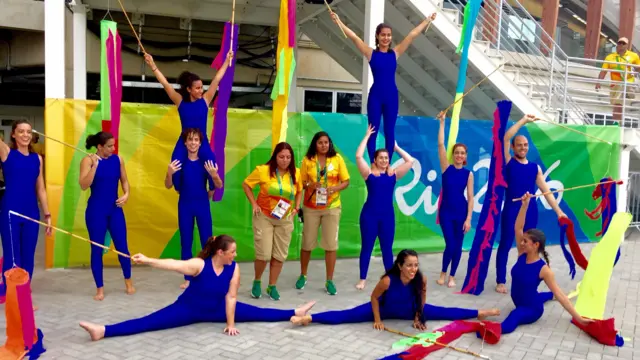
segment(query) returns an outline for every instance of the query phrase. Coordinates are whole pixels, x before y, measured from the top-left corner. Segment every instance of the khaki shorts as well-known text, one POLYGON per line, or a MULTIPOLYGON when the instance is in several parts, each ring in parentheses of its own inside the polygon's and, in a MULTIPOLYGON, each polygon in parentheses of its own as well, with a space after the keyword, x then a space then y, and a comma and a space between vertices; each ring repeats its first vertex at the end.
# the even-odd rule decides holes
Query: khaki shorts
POLYGON ((315 249, 317 245, 318 231, 320 226, 322 229, 322 234, 320 242, 320 247, 326 251, 336 251, 338 248, 338 238, 341 208, 323 209, 319 210, 311 208, 304 207, 303 211, 304 215, 303 238, 302 250, 307 251, 311 251, 315 249))
MULTIPOLYGON (((622 105, 623 103, 622 95, 623 91, 623 84, 617 84, 612 86, 611 85, 609 96, 610 94, 610 103, 613 105, 622 105)), ((635 83, 627 83, 626 92, 626 99, 635 99, 635 95, 636 85, 635 83)), ((630 105, 630 102, 626 101, 625 104, 630 105)))
POLYGON ((273 257, 276 261, 284 262, 287 258, 290 244, 294 228, 294 224, 292 218, 279 220, 274 218, 269 217, 261 212, 253 216, 254 247, 256 260, 270 261, 273 257))

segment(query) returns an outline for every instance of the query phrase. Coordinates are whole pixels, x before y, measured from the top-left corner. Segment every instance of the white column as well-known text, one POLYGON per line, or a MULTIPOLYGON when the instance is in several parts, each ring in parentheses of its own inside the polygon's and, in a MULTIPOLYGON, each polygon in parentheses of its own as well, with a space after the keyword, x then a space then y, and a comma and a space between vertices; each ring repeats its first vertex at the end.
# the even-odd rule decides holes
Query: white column
POLYGON ((45 14, 45 94, 45 98, 65 98, 65 75, 66 71, 65 66, 65 0, 44 0, 45 14))
POLYGON ((75 5, 73 9, 74 12, 73 17, 73 98, 75 99, 86 100, 86 93, 87 83, 86 79, 87 75, 86 70, 86 46, 87 10, 85 5, 75 5))
MULTIPOLYGON (((364 37, 363 41, 371 47, 375 49, 375 34, 376 28, 380 23, 384 22, 384 8, 385 0, 365 0, 365 14, 364 37)), ((373 82, 373 77, 367 59, 363 55, 362 97, 362 114, 367 114, 367 100, 370 88, 373 82)))

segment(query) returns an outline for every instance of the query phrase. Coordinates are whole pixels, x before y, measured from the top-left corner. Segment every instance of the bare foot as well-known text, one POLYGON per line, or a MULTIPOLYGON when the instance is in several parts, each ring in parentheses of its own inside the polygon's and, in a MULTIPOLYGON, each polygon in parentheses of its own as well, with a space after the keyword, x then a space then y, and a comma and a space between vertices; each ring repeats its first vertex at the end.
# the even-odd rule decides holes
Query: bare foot
POLYGON ((135 287, 133 286, 132 281, 131 279, 125 279, 125 283, 126 291, 125 289, 126 294, 131 295, 133 295, 136 291, 135 287))
POLYGON ((362 279, 356 284, 355 288, 359 290, 363 290, 365 288, 366 284, 366 280, 362 280, 362 279))
POLYGON ((479 310, 478 313, 478 318, 479 320, 483 320, 491 316, 499 316, 500 314, 500 310, 498 309, 490 309, 488 310, 479 310))
POLYGON ((33 311, 37 311, 38 309, 39 308, 35 305, 33 305, 33 311))
POLYGON ((440 278, 435 282, 439 285, 444 285, 446 276, 446 273, 442 272, 444 273, 441 273, 440 278))
POLYGON ((181 289, 186 289, 189 285, 191 283, 187 280, 182 284, 180 286, 181 289))
POLYGON ((311 315, 305 315, 303 316, 295 316, 291 317, 290 321, 295 325, 301 325, 305 326, 309 324, 311 321, 312 320, 311 315))
POLYGON ((298 316, 302 316, 306 315, 315 304, 317 302, 313 301, 311 301, 295 309, 295 315, 298 316))
POLYGON ((103 300, 105 296, 104 295, 104 289, 102 288, 98 288, 95 297, 94 295, 94 300, 98 301, 102 301, 103 300))
POLYGON ((80 322, 79 325, 88 332, 92 340, 92 341, 96 341, 100 340, 104 338, 105 330, 105 326, 98 325, 86 322, 80 322))
POLYGON ((504 294, 508 293, 507 292, 507 290, 505 284, 498 284, 496 287, 496 292, 504 294))
POLYGON ((450 276, 449 278, 448 287, 451 288, 455 287, 456 285, 456 284, 455 280, 453 276, 450 276))

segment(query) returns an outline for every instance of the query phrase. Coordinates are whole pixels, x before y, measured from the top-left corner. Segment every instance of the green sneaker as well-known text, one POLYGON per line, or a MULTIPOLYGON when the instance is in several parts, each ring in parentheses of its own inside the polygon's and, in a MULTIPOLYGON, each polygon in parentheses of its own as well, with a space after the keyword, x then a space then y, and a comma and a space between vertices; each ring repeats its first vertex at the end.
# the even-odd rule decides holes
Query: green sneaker
POLYGON ((254 280, 251 292, 251 295, 252 297, 257 299, 261 297, 262 296, 261 285, 261 281, 259 280, 254 280))
POLYGON ((275 285, 269 285, 266 290, 266 292, 272 300, 276 300, 276 301, 280 299, 280 295, 275 285))
POLYGON ((295 285, 296 289, 300 290, 304 289, 305 286, 307 282, 307 276, 301 274, 297 280, 295 285))
POLYGON ((325 286, 326 292, 330 295, 335 295, 337 294, 337 290, 333 281, 331 280, 327 280, 325 286))

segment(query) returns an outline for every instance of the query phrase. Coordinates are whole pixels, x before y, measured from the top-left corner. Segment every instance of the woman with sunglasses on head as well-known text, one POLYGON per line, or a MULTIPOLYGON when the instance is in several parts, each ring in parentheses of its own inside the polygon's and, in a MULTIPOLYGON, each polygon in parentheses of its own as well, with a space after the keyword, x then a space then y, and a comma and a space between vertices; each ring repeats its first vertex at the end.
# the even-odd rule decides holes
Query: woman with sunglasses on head
POLYGON ((368 139, 376 130, 369 125, 367 131, 356 152, 356 161, 360 174, 365 180, 367 191, 367 198, 360 214, 361 248, 359 263, 360 269, 360 279, 355 288, 360 290, 364 289, 372 252, 377 238, 379 238, 385 270, 389 270, 393 265, 393 243, 395 232, 395 217, 393 192, 397 181, 406 175, 414 164, 414 159, 396 144, 395 149, 405 162, 394 169, 390 168, 391 154, 384 148, 376 150, 373 163, 369 165, 364 159, 364 152, 368 139))
POLYGON ((307 272, 312 250, 316 248, 318 240, 318 232, 321 227, 321 235, 320 246, 325 252, 326 275, 325 290, 330 295, 335 295, 337 291, 333 279, 337 256, 338 242, 338 233, 341 211, 340 192, 348 186, 350 177, 344 160, 341 155, 336 152, 332 140, 326 132, 322 131, 315 134, 301 165, 301 178, 305 188, 303 208, 303 240, 300 259, 301 267, 301 273, 295 285, 298 290, 303 289, 307 282, 307 272))

